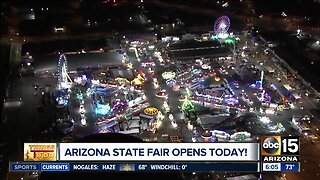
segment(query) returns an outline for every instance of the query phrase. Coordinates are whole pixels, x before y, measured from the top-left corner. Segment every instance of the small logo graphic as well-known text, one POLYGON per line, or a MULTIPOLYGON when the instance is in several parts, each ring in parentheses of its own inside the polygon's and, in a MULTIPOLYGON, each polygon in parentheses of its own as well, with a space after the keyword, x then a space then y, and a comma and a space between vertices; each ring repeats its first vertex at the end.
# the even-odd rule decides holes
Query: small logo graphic
POLYGON ((135 169, 135 168, 134 164, 121 164, 120 167, 120 171, 134 171, 135 169))
POLYGON ((56 143, 24 143, 24 161, 56 161, 56 143))
POLYGON ((261 154, 264 155, 270 156, 281 155, 281 137, 279 136, 266 136, 261 138, 261 154))

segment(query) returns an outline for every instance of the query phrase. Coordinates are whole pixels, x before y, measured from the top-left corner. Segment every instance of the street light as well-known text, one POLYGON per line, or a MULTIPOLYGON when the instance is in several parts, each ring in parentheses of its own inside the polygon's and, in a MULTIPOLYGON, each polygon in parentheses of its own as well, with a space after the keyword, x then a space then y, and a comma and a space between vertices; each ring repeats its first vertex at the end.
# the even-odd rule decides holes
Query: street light
POLYGON ((320 42, 318 41, 320 40, 316 41, 316 45, 319 45, 320 42))

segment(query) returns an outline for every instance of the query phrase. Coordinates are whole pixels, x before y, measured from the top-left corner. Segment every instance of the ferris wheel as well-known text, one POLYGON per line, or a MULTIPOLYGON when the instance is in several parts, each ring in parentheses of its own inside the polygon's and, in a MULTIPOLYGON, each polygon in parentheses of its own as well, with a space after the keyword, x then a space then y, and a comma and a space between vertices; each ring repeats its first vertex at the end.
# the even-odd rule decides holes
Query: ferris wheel
POLYGON ((67 60, 65 55, 63 54, 61 54, 59 58, 57 67, 58 73, 58 77, 57 88, 60 89, 67 89, 71 87, 71 83, 72 81, 68 74, 67 65, 67 60))
POLYGON ((215 35, 227 34, 228 31, 230 27, 230 20, 228 16, 222 16, 218 18, 215 22, 214 27, 214 32, 217 34, 215 35))

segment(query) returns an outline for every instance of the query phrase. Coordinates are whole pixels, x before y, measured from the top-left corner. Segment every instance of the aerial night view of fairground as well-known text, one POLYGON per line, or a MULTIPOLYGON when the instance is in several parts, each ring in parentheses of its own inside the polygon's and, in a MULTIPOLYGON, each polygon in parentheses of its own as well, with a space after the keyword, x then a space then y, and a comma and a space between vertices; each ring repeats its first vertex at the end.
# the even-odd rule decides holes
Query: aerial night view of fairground
POLYGON ((223 1, 211 0, 41 0, 5 0, 0 2, 0 18, 1 48, 0 75, 1 80, 0 99, 1 120, 0 127, 1 141, 0 147, 1 179, 41 179, 41 173, 10 173, 8 169, 8 161, 21 161, 24 155, 22 149, 24 142, 73 142, 91 135, 118 133, 136 137, 146 142, 190 143, 237 142, 258 142, 261 135, 300 136, 301 168, 299 173, 280 173, 272 174, 264 173, 205 172, 182 175, 186 179, 224 179, 249 176, 254 179, 320 179, 320 139, 320 93, 319 69, 320 65, 320 43, 319 0, 287 0, 281 1, 269 0, 227 0, 223 1))

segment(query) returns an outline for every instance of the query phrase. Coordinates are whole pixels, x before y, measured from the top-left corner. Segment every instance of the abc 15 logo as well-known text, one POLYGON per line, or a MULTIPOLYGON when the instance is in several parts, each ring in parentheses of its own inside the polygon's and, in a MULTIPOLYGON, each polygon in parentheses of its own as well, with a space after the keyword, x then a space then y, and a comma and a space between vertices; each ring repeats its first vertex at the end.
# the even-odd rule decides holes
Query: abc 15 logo
POLYGON ((261 155, 268 156, 287 155, 299 155, 300 144, 299 137, 290 137, 272 136, 265 136, 261 137, 261 155))

